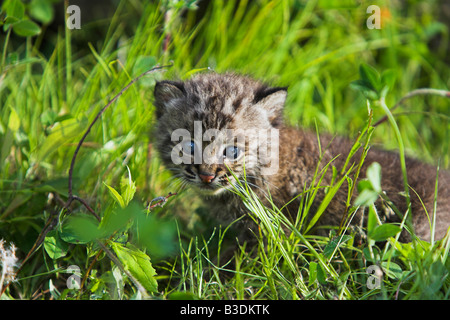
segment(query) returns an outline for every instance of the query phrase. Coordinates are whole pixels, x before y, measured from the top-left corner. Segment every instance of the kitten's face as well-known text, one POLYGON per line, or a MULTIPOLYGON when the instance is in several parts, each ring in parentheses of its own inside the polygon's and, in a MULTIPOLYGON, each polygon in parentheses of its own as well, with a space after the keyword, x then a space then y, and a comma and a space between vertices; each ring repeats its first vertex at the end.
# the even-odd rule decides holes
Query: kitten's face
POLYGON ((158 151, 166 167, 185 182, 206 195, 218 195, 244 179, 249 183, 269 172, 277 162, 278 152, 277 128, 282 122, 282 110, 286 96, 286 88, 270 88, 249 78, 231 74, 216 74, 212 73, 198 76, 185 82, 161 81, 155 85, 155 103, 158 122, 155 133, 158 151))

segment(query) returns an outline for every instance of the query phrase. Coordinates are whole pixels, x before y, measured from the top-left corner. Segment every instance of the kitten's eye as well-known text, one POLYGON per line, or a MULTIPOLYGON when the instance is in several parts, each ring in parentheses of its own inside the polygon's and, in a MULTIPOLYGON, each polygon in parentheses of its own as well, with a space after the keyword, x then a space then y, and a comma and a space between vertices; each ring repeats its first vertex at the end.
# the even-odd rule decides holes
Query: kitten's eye
POLYGON ((239 147, 235 146, 229 146, 225 148, 223 154, 224 158, 226 158, 230 160, 234 160, 238 158, 239 157, 241 153, 241 149, 239 147))
POLYGON ((194 155, 195 149, 195 142, 193 141, 184 141, 182 145, 183 152, 189 155, 194 155))

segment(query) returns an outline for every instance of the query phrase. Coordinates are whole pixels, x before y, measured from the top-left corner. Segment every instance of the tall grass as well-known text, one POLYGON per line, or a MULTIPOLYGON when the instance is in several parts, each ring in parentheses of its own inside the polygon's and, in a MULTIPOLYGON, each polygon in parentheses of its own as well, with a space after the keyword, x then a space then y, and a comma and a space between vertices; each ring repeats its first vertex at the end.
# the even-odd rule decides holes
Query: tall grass
MULTIPOLYGON (((372 64, 379 72, 389 69, 396 75, 395 83, 384 102, 390 108, 408 92, 423 87, 449 90, 448 27, 437 19, 441 3, 437 1, 408 1, 405 7, 385 1, 375 1, 385 12, 381 30, 371 30, 366 27, 366 3, 344 2, 338 5, 328 1, 214 1, 196 10, 194 2, 146 2, 134 0, 120 3, 101 41, 80 44, 78 37, 90 32, 89 25, 82 25, 80 32, 61 28, 56 36, 21 39, 9 31, 0 35, 3 54, 0 79, 0 238, 16 244, 18 257, 23 259, 36 242, 49 217, 58 216, 56 231, 64 224, 66 215, 57 199, 66 200, 68 169, 77 143, 100 109, 131 80, 154 65, 173 62, 173 67, 142 79, 122 95, 93 127, 78 156, 74 172, 74 191, 102 216, 107 216, 115 203, 108 185, 119 190, 122 180, 130 174, 136 187, 135 201, 142 203, 174 191, 176 185, 161 165, 153 149, 151 131, 154 123, 152 93, 155 80, 186 77, 209 68, 219 72, 230 70, 249 74, 276 85, 289 85, 289 94, 285 114, 289 124, 355 137, 366 127, 369 119, 365 97, 348 85, 358 77, 360 63, 372 64), (38 46, 44 38, 52 49, 50 54, 43 54, 38 46)), ((150 253, 159 286, 153 296, 167 298, 183 295, 206 299, 236 298, 241 299, 375 299, 449 298, 448 257, 450 240, 401 244, 389 237, 385 248, 379 248, 372 238, 360 246, 353 236, 336 233, 326 237, 310 235, 305 221, 287 221, 276 207, 266 208, 244 184, 238 192, 261 227, 256 247, 241 247, 230 260, 214 260, 234 241, 232 228, 210 226, 201 203, 188 191, 170 198, 166 205, 151 214, 178 219, 178 252, 172 256, 158 259, 150 253), (366 271, 369 265, 377 265, 385 272, 379 286, 370 290, 366 281, 377 280, 366 271)), ((66 254, 58 257, 48 255, 48 239, 25 264, 2 298, 104 299, 117 297, 140 298, 130 280, 121 285, 121 270, 113 267, 95 243, 80 244, 69 241, 66 254), (89 284, 80 291, 65 288, 67 275, 60 273, 70 265, 78 265, 89 284)), ((405 153, 429 162, 440 159, 440 168, 449 168, 449 101, 433 96, 419 96, 407 101, 394 111, 391 125, 385 123, 370 131, 370 144, 380 144, 389 149, 398 149, 398 136, 405 153)), ((303 204, 305 209, 314 196, 315 186, 305 186, 303 204)), ((372 107, 374 122, 386 115, 386 109, 372 107)), ((73 206, 74 215, 84 212, 84 207, 73 206)), ((328 188, 336 192, 341 180, 328 188)), ((376 213, 371 206, 372 217, 376 222, 376 213)))

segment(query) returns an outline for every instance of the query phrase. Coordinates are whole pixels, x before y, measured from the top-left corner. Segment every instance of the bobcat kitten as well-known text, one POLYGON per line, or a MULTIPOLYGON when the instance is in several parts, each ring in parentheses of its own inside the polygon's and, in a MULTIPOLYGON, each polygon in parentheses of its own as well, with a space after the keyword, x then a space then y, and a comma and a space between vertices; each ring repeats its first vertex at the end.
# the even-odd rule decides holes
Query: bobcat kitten
MULTIPOLYGON (((262 201, 266 201, 267 188, 269 188, 272 201, 280 208, 310 186, 317 166, 320 172, 329 161, 340 172, 353 144, 345 138, 321 135, 319 145, 316 133, 288 127, 283 124, 283 109, 288 89, 280 87, 270 87, 249 77, 233 74, 208 73, 195 76, 186 82, 162 81, 157 83, 154 89, 157 124, 155 132, 157 148, 165 166, 186 183, 198 190, 211 214, 228 224, 246 213, 246 208, 240 198, 230 191, 232 185, 245 180, 262 201), (276 151, 269 154, 261 149, 276 151), (229 174, 228 167, 234 172, 235 176, 229 174)), ((406 162, 408 183, 410 187, 412 219, 416 235, 425 240, 430 240, 430 224, 424 209, 424 205, 431 218, 434 208, 436 168, 407 157, 406 162)), ((399 156, 393 153, 370 148, 358 178, 363 179, 368 166, 377 161, 382 167, 381 188, 400 212, 405 213, 407 208, 399 156)), ((440 170, 439 179, 435 236, 438 240, 444 236, 450 224, 450 173, 440 170)), ((348 185, 344 182, 315 226, 338 226, 346 212, 348 185)), ((388 222, 398 222, 402 220, 383 201, 377 200, 378 213, 388 222)), ((299 214, 300 196, 284 208, 284 214, 293 219, 299 214)), ((313 215, 325 197, 325 188, 320 188, 309 211, 313 215)), ((242 230, 244 239, 247 231, 256 226, 249 217, 240 220, 238 227, 242 230)), ((333 171, 330 165, 320 186, 331 185, 333 171)), ((359 225, 364 220, 361 208, 352 221, 352 225, 359 225)), ((361 156, 361 150, 352 157, 350 162, 358 163, 361 156)), ((403 230, 400 239, 407 242, 410 238, 409 234, 403 230)), ((322 228, 317 228, 316 233, 328 233, 322 228)), ((356 168, 349 175, 353 180, 356 168)))

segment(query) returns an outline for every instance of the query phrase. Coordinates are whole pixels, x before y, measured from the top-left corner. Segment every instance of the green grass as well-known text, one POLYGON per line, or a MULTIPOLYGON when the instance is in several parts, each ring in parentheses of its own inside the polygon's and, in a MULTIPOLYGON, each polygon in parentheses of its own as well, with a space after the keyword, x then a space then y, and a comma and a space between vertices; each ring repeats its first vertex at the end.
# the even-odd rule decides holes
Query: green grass
MULTIPOLYGON (((370 64, 380 73, 390 69, 396 80, 381 104, 371 103, 373 123, 383 117, 407 93, 419 88, 448 90, 450 77, 448 58, 448 27, 437 19, 442 4, 438 1, 408 1, 403 8, 381 1, 359 4, 344 2, 338 6, 329 1, 215 1, 202 10, 188 8, 190 1, 171 6, 168 2, 144 4, 140 1, 121 2, 109 22, 97 22, 105 30, 91 43, 84 42, 95 22, 73 31, 61 28, 55 35, 48 30, 35 37, 22 38, 7 30, 0 34, 2 57, 0 81, 0 239, 16 244, 19 263, 24 262, 15 281, 6 290, 1 299, 135 299, 139 298, 262 299, 448 299, 450 294, 449 259, 450 237, 429 243, 416 240, 406 244, 397 243, 394 231, 378 225, 376 212, 370 203, 365 203, 371 210, 369 227, 373 237, 360 244, 353 234, 342 233, 346 226, 327 237, 310 235, 305 221, 287 221, 276 207, 266 208, 245 185, 237 191, 248 205, 251 216, 261 224, 256 246, 242 246, 230 260, 215 258, 235 243, 232 227, 213 225, 199 200, 189 191, 170 197, 163 208, 143 209, 148 201, 175 191, 176 184, 162 167, 153 149, 151 131, 154 123, 152 93, 155 80, 187 77, 208 67, 219 72, 230 70, 249 74, 277 85, 290 86, 285 117, 290 124, 355 137, 362 131, 361 144, 379 145, 437 164, 444 170, 450 165, 449 113, 450 105, 447 99, 434 95, 418 96, 408 99, 392 112, 392 118, 373 129, 366 130, 369 119, 366 96, 349 85, 359 78, 360 64, 370 64), (156 65, 170 63, 174 66, 151 74, 133 85, 111 105, 94 125, 77 156, 74 172, 74 194, 85 200, 102 218, 100 225, 79 202, 74 201, 69 212, 63 206, 68 196, 68 172, 75 148, 88 126, 109 100, 138 75, 156 65), (366 26, 368 4, 376 4, 389 11, 390 17, 379 30, 369 30, 366 26), (66 271, 71 264, 80 267, 81 290, 67 288, 66 280, 75 273, 66 271), (370 289, 368 284, 379 280, 367 272, 370 265, 377 265, 385 271, 379 286, 370 289), (49 220, 56 224, 42 244, 39 237, 49 220), (386 240, 382 248, 374 240, 386 240)), ((306 209, 319 185, 305 186, 303 205, 306 209)), ((329 187, 330 197, 339 187, 339 180, 329 187)), ((359 207, 349 203, 353 211, 359 207)))

